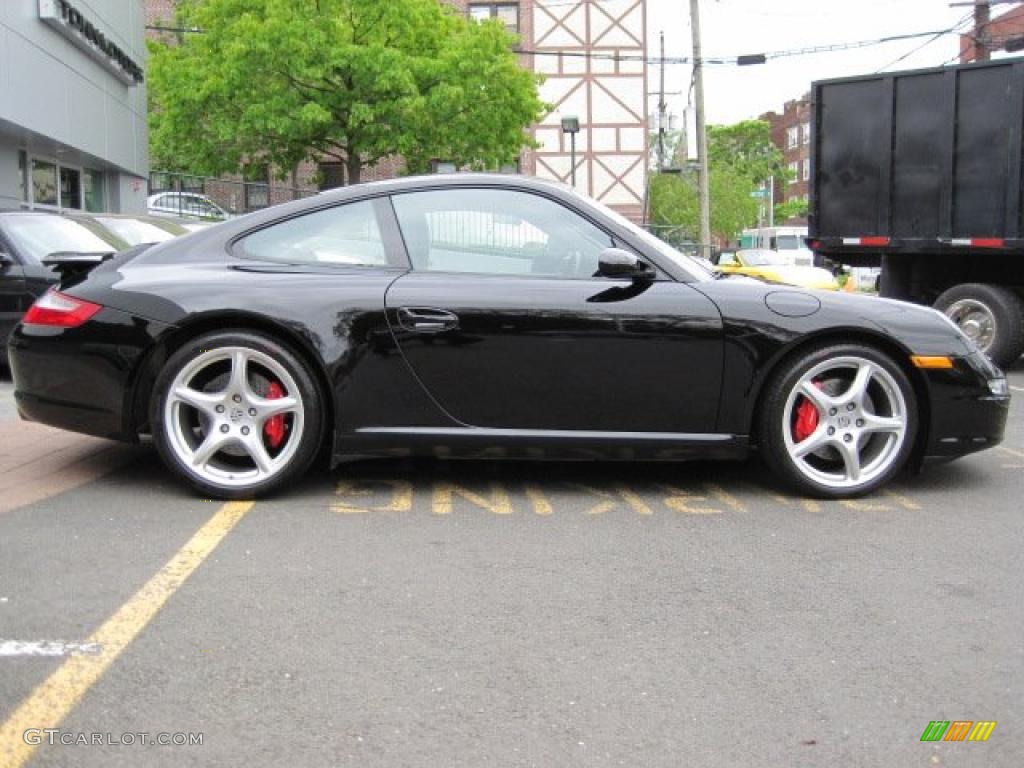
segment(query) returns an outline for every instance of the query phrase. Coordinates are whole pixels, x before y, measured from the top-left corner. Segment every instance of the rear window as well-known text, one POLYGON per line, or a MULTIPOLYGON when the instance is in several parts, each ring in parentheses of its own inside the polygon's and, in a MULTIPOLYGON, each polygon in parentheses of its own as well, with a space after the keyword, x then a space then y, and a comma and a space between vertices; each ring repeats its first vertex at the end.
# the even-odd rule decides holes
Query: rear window
POLYGON ((143 243, 160 243, 174 238, 174 234, 143 220, 108 217, 96 217, 96 220, 131 246, 143 243))
POLYGON ((116 247, 102 239, 81 224, 59 216, 43 214, 39 215, 17 215, 9 217, 3 222, 4 231, 22 253, 26 254, 36 262, 40 262, 49 255, 60 252, 89 253, 112 253, 118 251, 116 247))

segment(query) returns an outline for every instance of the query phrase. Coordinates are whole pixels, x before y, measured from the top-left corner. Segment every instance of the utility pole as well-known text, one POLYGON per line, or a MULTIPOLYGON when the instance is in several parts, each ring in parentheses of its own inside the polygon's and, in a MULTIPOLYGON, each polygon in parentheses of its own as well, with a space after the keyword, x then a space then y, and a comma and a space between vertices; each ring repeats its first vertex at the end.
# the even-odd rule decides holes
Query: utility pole
POLYGON ((987 30, 990 20, 990 6, 987 0, 977 0, 974 9, 974 19, 973 42, 975 53, 974 61, 988 61, 990 57, 990 36, 987 30))
POLYGON ((663 172, 665 167, 665 146, 666 124, 666 115, 667 107, 665 99, 665 54, 664 31, 660 32, 660 72, 658 112, 658 165, 657 169, 659 173, 663 172))
POLYGON ((699 184, 700 230, 700 257, 711 258, 710 206, 709 189, 709 168, 704 109, 703 72, 699 18, 699 0, 690 0, 691 21, 696 120, 698 177, 699 184))

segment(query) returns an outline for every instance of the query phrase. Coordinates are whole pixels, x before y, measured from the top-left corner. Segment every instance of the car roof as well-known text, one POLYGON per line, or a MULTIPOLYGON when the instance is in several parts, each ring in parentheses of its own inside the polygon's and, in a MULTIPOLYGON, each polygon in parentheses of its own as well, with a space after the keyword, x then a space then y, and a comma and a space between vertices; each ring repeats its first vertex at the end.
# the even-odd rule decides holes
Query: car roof
POLYGON ((36 210, 14 209, 0 209, 0 215, 9 216, 47 216, 45 215, 58 216, 62 215, 58 211, 52 210, 36 210))
POLYGON ((573 191, 571 186, 563 183, 524 175, 491 173, 462 172, 447 174, 434 174, 402 177, 362 183, 324 191, 317 197, 340 199, 367 194, 379 194, 425 188, 456 188, 470 185, 504 187, 509 186, 526 189, 556 191, 564 193, 573 191))
POLYGON ((103 219, 132 220, 146 223, 176 235, 181 235, 187 232, 178 219, 151 215, 147 213, 114 213, 108 212, 84 213, 76 212, 71 216, 96 220, 103 219))
MULTIPOLYGON (((159 244, 148 250, 139 260, 148 264, 179 263, 189 260, 205 260, 214 252, 225 253, 234 240, 267 225, 350 202, 404 192, 486 187, 535 192, 560 202, 574 210, 583 210, 601 204, 577 192, 567 184, 522 175, 474 172, 412 176, 356 184, 277 204, 222 221, 184 238, 159 244)), ((639 242, 637 233, 613 215, 597 209, 593 214, 616 239, 621 239, 627 246, 639 242)), ((690 269, 672 260, 655 258, 656 262, 661 269, 680 280, 705 279, 703 269, 690 269)))

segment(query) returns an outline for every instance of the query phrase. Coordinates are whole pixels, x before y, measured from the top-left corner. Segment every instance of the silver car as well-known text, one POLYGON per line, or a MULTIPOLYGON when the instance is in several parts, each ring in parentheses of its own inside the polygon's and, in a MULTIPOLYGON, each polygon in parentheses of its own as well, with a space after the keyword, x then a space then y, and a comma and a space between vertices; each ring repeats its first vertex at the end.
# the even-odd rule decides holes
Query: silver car
POLYGON ((147 207, 148 213, 155 216, 170 217, 182 217, 215 220, 223 220, 231 218, 230 214, 205 195, 197 193, 168 191, 151 195, 147 200, 147 207))

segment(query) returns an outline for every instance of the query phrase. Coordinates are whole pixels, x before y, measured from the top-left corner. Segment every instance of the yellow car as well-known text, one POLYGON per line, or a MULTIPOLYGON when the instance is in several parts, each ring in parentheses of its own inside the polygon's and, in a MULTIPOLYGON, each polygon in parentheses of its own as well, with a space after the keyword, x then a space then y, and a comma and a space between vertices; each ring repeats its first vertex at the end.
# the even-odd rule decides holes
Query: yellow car
POLYGON ((733 252, 723 252, 719 257, 716 267, 720 272, 746 275, 769 282, 785 284, 814 289, 838 291, 839 286, 834 276, 826 269, 810 266, 797 266, 792 264, 785 255, 775 251, 756 249, 744 249, 733 252))

